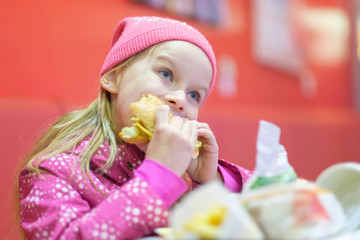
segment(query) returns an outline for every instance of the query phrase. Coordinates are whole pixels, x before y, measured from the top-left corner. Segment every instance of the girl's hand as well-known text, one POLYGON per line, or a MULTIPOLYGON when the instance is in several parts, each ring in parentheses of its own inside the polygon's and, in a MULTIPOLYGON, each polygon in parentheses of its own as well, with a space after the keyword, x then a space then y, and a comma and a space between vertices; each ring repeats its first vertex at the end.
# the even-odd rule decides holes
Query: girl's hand
POLYGON ((192 160, 187 170, 187 172, 192 179, 200 183, 204 183, 214 179, 217 177, 218 155, 218 147, 215 136, 208 125, 209 124, 197 122, 197 128, 199 140, 202 141, 203 145, 200 149, 200 153, 197 159, 192 159, 192 160))
POLYGON ((195 144, 198 136, 198 131, 195 122, 175 116, 169 119, 170 109, 166 104, 157 108, 155 119, 156 122, 153 136, 147 148, 146 154, 146 158, 156 161, 170 169, 180 176, 185 172, 189 165, 195 148, 195 144))

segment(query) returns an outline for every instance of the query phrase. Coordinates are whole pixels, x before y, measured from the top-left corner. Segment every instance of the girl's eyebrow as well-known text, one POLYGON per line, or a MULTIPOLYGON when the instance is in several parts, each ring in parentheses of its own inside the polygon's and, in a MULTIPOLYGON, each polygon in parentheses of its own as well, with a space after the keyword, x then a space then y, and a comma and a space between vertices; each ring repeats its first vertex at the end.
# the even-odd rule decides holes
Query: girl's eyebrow
POLYGON ((171 56, 170 56, 166 54, 162 54, 158 56, 154 59, 157 61, 164 61, 168 62, 173 66, 175 66, 176 65, 171 56))

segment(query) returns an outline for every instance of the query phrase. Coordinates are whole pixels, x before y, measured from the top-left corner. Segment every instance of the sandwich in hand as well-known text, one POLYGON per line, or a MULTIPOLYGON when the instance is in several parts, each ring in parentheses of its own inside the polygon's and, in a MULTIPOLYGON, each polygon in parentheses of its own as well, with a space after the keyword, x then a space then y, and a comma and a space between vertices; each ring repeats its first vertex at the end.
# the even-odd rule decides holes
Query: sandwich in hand
MULTIPOLYGON (((150 141, 152 137, 154 131, 155 125, 155 114, 157 107, 165 104, 159 99, 155 95, 150 94, 146 96, 142 96, 140 100, 136 102, 131 103, 130 109, 135 116, 130 119, 135 123, 130 127, 124 127, 119 134, 120 138, 124 141, 128 143, 135 144, 145 143, 150 141)), ((192 157, 196 159, 199 153, 199 149, 202 145, 201 141, 197 141, 196 144, 194 153, 192 157)), ((173 116, 170 112, 170 118, 173 116)))

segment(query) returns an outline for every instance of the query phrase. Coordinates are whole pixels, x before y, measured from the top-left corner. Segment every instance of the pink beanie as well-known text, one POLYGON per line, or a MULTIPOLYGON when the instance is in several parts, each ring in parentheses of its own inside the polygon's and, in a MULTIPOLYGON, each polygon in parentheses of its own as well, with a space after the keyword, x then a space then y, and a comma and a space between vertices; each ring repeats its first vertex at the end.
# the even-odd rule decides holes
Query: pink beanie
POLYGON ((151 46, 165 41, 174 40, 183 40, 194 44, 201 48, 207 55, 212 65, 213 74, 210 86, 210 91, 215 83, 216 69, 216 59, 212 47, 203 35, 197 30, 183 22, 167 18, 153 17, 129 17, 123 19, 117 26, 114 32, 111 45, 111 49, 107 55, 100 73, 101 76, 124 60, 137 53, 151 46))

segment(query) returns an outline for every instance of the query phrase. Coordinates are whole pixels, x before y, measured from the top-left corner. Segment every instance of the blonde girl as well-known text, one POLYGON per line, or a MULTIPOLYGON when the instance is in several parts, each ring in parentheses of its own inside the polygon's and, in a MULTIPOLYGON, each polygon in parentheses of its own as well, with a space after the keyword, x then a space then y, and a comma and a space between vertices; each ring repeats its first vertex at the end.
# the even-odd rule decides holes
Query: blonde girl
POLYGON ((86 108, 66 114, 60 118, 46 131, 27 158, 19 175, 19 214, 22 228, 28 239, 132 239, 154 234, 154 229, 167 226, 169 208, 189 189, 217 178, 223 181, 225 186, 235 192, 239 192, 251 173, 247 170, 218 158, 218 148, 215 137, 208 125, 197 121, 198 112, 214 85, 216 73, 216 63, 214 53, 209 43, 200 32, 183 22, 165 18, 153 17, 129 17, 122 20, 115 29, 110 50, 105 60, 100 73, 101 89, 98 98, 86 108), (117 135, 123 127, 130 126, 132 114, 129 109, 130 104, 146 94, 154 94, 166 104, 157 109, 154 134, 150 142, 145 144, 128 144, 121 141, 117 135), (192 156, 197 138, 204 142, 199 155, 195 160, 192 156), (181 177, 185 174, 190 178, 189 184, 181 177), (170 111, 174 117, 169 118, 170 111))

